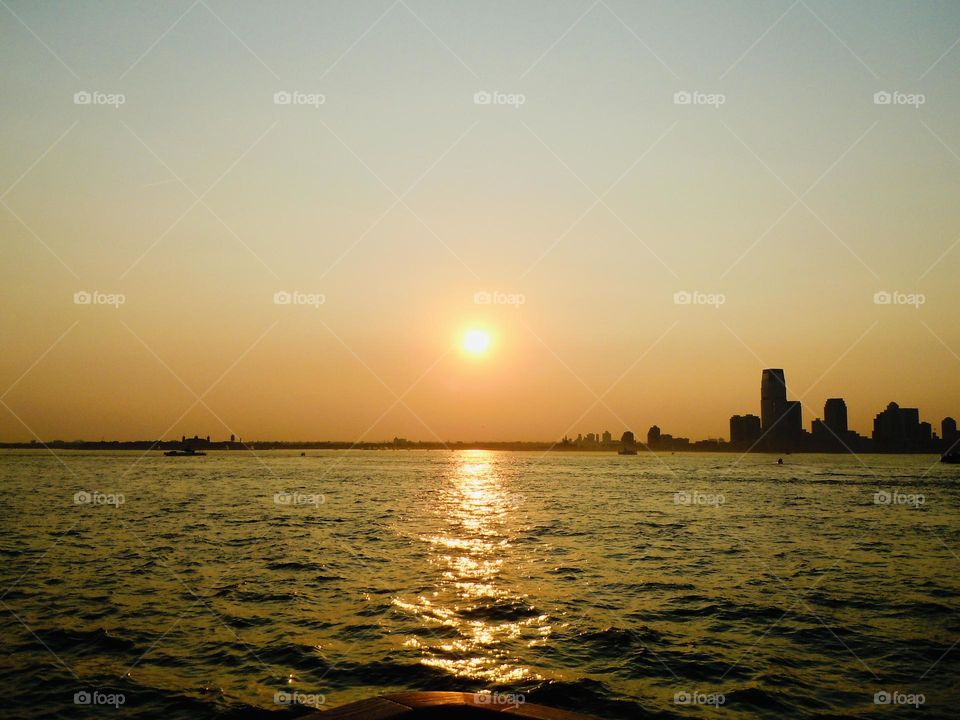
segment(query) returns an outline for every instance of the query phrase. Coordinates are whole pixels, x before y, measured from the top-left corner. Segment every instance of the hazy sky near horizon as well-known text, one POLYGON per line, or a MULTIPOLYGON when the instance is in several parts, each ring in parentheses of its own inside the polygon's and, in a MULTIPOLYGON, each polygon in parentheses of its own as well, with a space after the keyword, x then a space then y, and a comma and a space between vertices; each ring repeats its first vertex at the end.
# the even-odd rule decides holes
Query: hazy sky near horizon
POLYGON ((760 368, 785 367, 790 397, 803 399, 806 429, 830 396, 846 397, 853 429, 869 433, 873 415, 892 400, 919 408, 925 421, 960 414, 960 203, 960 6, 955 2, 721 2, 341 0, 324 1, 4 2, 0 7, 0 225, 4 260, 0 268, 0 440, 142 438, 237 434, 246 439, 548 439, 606 429, 644 433, 654 422, 675 435, 727 437, 729 415, 759 411, 760 368), (493 344, 483 357, 469 357, 458 348, 462 332, 477 325, 490 331, 493 344), (76 292, 123 294, 122 306, 75 303, 76 292), (322 294, 319 305, 276 304, 276 292, 322 294), (522 305, 476 303, 482 292, 523 297, 522 305))

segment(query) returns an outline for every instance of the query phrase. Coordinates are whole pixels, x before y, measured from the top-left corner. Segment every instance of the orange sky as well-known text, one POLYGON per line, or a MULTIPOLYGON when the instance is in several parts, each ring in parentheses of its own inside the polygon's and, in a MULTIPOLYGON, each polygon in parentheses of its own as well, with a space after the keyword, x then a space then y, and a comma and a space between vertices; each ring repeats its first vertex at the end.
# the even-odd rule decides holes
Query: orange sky
POLYGON ((727 437, 729 415, 759 411, 760 369, 784 367, 791 397, 803 399, 805 428, 833 396, 846 397, 852 428, 868 434, 873 416, 891 400, 920 408, 924 421, 960 414, 960 332, 956 278, 960 263, 960 130, 957 126, 960 49, 949 50, 960 18, 955 4, 823 7, 822 25, 807 10, 763 4, 705 8, 698 2, 584 11, 579 3, 489 3, 459 10, 423 5, 417 14, 381 3, 312 4, 285 13, 242 1, 223 8, 223 25, 199 5, 168 31, 182 10, 77 6, 65 13, 18 4, 20 20, 0 23, 0 81, 6 101, 0 119, 0 229, 5 255, 0 271, 0 440, 175 438, 184 433, 251 439, 555 439, 566 433, 645 431, 654 422, 675 436, 727 437), (462 333, 479 325, 491 332, 491 347, 480 357, 461 352, 462 333))

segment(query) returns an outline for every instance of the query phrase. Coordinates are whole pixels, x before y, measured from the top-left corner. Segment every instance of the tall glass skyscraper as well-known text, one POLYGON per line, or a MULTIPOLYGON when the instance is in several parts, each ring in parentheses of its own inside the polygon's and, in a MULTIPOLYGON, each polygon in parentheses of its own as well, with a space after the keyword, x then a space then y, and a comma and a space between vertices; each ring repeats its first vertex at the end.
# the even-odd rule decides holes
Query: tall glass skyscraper
POLYGON ((787 396, 784 369, 764 369, 762 374, 761 387, 761 426, 764 433, 774 437, 782 434, 783 429, 777 422, 787 410, 787 396), (776 429, 771 430, 776 424, 776 429))

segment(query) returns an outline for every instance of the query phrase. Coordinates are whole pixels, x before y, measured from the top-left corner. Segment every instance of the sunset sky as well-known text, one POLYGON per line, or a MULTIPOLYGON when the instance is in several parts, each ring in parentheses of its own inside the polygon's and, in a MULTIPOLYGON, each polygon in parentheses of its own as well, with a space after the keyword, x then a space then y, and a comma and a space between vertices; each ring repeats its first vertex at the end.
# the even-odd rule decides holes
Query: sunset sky
POLYGON ((659 427, 677 436, 727 437, 730 414, 759 413, 760 370, 783 366, 791 398, 803 399, 806 429, 830 396, 846 398, 852 428, 869 435, 873 416, 891 400, 919 409, 937 430, 944 415, 960 416, 960 124, 960 6, 955 2, 722 2, 342 0, 323 2, 204 1, 63 3, 5 0, 0 5, 0 304, 0 441, 179 438, 181 434, 271 439, 551 440, 567 434, 659 427), (75 303, 82 292, 122 295, 123 305, 75 303), (489 346, 471 354, 461 346, 465 332, 488 332, 489 346), (305 304, 275 303, 276 293, 296 293, 305 304), (493 293, 494 304, 477 304, 477 293, 493 293))

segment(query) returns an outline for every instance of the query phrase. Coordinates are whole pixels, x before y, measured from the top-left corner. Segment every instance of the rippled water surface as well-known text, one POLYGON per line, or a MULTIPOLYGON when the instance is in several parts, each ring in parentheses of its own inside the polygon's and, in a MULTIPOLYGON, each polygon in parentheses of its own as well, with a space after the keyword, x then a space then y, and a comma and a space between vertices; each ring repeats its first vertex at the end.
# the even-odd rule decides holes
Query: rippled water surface
POLYGON ((491 690, 606 717, 957 717, 960 705, 960 622, 957 615, 960 581, 959 467, 939 465, 928 456, 821 456, 789 456, 781 467, 769 456, 704 455, 636 456, 486 452, 213 453, 203 458, 173 458, 135 453, 9 452, 0 453, 0 626, 2 630, 1 681, 3 717, 246 717, 258 710, 293 714, 274 700, 282 691, 334 706, 394 689, 491 690), (123 693, 121 708, 74 706, 74 692, 123 693), (123 505, 74 502, 76 492, 95 492, 123 496, 123 505), (878 691, 920 698, 922 706, 874 704, 878 691), (721 708, 675 703, 675 699, 722 697, 721 708))

